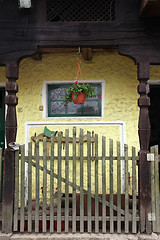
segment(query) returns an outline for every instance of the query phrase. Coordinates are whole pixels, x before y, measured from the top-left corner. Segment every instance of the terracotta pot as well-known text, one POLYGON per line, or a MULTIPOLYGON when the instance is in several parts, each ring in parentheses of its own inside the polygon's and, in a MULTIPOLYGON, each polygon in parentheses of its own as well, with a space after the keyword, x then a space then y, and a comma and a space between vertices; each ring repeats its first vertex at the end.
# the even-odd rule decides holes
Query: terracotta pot
POLYGON ((86 93, 79 93, 77 97, 79 98, 75 99, 74 96, 74 92, 72 92, 72 100, 74 104, 83 104, 84 102, 86 97, 86 93))

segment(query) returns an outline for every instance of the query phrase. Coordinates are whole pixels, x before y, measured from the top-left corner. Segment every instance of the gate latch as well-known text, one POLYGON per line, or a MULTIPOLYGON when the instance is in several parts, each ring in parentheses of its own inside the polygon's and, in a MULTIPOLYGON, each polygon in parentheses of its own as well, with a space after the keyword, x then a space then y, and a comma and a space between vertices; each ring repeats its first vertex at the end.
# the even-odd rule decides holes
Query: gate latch
POLYGON ((154 161, 154 153, 148 153, 147 156, 147 161, 154 161))

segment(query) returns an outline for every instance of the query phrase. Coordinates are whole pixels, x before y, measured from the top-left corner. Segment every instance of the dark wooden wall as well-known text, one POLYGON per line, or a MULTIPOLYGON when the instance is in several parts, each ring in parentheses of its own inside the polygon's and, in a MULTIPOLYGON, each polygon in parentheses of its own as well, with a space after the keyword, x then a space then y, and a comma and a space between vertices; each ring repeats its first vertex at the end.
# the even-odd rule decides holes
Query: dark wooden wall
POLYGON ((18 9, 18 0, 3 0, 0 4, 0 63, 2 66, 5 62, 10 61, 15 58, 20 58, 35 53, 38 46, 69 47, 76 47, 80 46, 93 47, 91 46, 101 47, 114 46, 119 48, 120 53, 131 56, 135 59, 146 57, 151 59, 148 62, 155 63, 159 62, 160 44, 160 30, 158 22, 158 18, 147 18, 139 16, 140 8, 140 1, 130 0, 116 0, 116 18, 115 22, 72 22, 68 23, 52 22, 47 23, 45 20, 45 12, 44 10, 45 0, 32 0, 33 5, 33 9, 18 9), (39 11, 37 10, 39 6, 39 11))

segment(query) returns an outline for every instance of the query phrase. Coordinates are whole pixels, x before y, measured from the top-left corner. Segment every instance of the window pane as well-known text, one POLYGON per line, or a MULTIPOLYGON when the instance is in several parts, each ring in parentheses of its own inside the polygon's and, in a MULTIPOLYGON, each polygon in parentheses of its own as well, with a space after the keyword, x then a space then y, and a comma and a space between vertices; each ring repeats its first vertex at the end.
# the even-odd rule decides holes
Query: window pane
POLYGON ((55 87, 55 88, 50 90, 50 101, 59 100, 60 100, 64 97, 65 93, 65 90, 64 89, 66 88, 62 87, 55 87))
POLYGON ((71 101, 68 105, 67 110, 67 114, 81 114, 82 112, 82 105, 80 104, 75 104, 72 102, 71 101))
POLYGON ((98 101, 85 101, 84 104, 84 108, 83 113, 86 114, 94 114, 98 113, 98 101))
POLYGON ((60 102, 51 102, 51 106, 50 104, 51 108, 51 112, 50 110, 51 114, 65 114, 65 109, 64 105, 60 102))

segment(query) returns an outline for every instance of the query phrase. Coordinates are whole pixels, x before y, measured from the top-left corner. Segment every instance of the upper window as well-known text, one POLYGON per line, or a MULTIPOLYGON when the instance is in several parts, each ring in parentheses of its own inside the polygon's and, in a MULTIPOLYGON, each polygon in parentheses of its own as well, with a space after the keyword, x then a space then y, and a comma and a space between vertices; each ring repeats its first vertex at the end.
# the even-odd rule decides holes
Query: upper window
POLYGON ((80 21, 114 21, 115 19, 115 0, 64 0, 47 0, 47 21, 50 22, 61 22, 80 21))
MULTIPOLYGON (((84 104, 75 104, 72 102, 68 103, 68 106, 64 106, 64 104, 62 102, 62 98, 64 97, 66 90, 65 91, 66 88, 71 86, 71 84, 58 84, 56 85, 48 85, 48 117, 62 117, 85 116, 101 116, 101 98, 97 97, 99 96, 93 98, 89 98, 85 100, 84 104)), ((95 91, 98 94, 102 92, 101 89, 101 84, 97 84, 91 84, 96 88, 95 91)))

